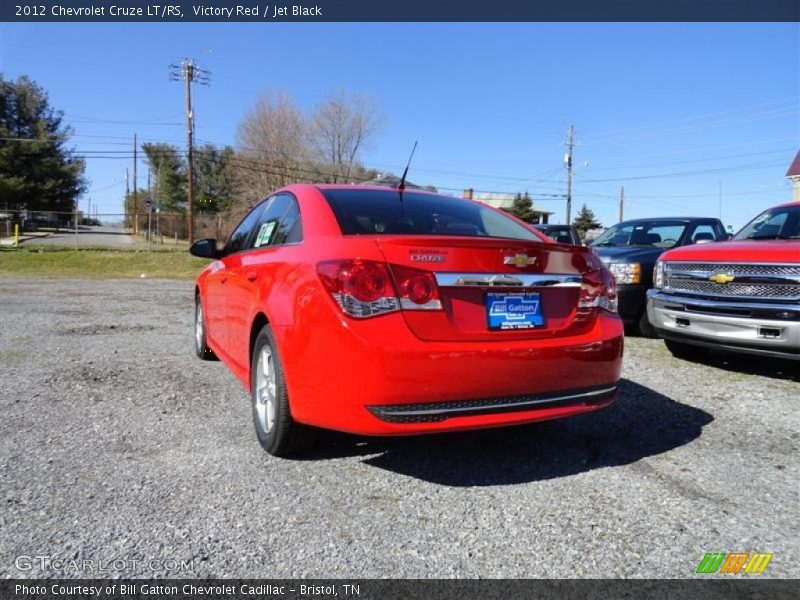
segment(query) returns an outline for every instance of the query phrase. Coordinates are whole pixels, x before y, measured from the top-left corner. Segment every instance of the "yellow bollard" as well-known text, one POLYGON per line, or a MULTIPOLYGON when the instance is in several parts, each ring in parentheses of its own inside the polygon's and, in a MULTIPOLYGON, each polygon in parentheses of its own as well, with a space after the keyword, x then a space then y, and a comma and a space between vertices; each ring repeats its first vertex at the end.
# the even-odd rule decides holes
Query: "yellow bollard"
POLYGON ((19 223, 15 224, 15 239, 14 246, 17 247, 19 246, 19 236, 20 238, 19 229, 19 223))

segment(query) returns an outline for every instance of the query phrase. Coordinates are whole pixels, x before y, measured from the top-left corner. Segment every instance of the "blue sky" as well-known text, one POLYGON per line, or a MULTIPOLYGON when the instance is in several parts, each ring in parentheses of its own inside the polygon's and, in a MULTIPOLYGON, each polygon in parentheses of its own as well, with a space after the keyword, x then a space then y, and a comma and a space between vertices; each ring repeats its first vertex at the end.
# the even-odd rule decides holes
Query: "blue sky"
MULTIPOLYGON (((383 112, 386 125, 362 160, 367 166, 400 172, 415 139, 420 142, 409 176, 415 183, 492 192, 530 191, 536 202, 557 212, 553 221, 564 222, 564 200, 543 195, 564 193, 563 142, 570 122, 576 126, 574 204, 586 203, 607 226, 617 221, 619 186, 626 187, 626 217, 690 214, 717 216, 737 228, 761 209, 791 198, 784 174, 800 144, 800 26, 794 24, 436 24, 1 24, 0 69, 8 79, 26 73, 50 92, 52 105, 64 111, 75 130, 74 146, 80 150, 125 150, 135 131, 144 140, 185 144, 182 85, 167 81, 168 65, 190 55, 212 72, 212 86, 196 90, 196 138, 221 144, 234 142, 237 123, 263 90, 286 90, 307 110, 337 88, 372 94, 383 112)), ((121 211, 125 169, 131 160, 89 158, 90 198, 105 213, 121 211)))

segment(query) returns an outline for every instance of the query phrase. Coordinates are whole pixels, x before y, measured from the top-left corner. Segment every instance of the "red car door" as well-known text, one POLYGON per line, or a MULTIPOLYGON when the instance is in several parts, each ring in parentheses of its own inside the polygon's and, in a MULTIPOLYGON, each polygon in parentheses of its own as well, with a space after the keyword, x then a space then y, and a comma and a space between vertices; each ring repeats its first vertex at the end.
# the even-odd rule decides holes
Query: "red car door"
POLYGON ((211 264, 211 269, 206 279, 204 296, 202 300, 202 305, 207 338, 212 345, 222 347, 224 343, 224 285, 228 276, 223 260, 216 260, 211 264))
POLYGON ((232 340, 230 334, 231 309, 230 304, 231 273, 236 266, 240 264, 242 253, 248 249, 251 235, 268 201, 264 200, 246 215, 233 232, 225 246, 222 258, 216 261, 207 282, 204 309, 206 316, 206 325, 211 339, 221 351, 230 357, 232 340))
POLYGON ((229 340, 227 353, 243 369, 249 368, 249 342, 250 328, 253 318, 258 311, 259 286, 269 286, 274 277, 269 265, 280 256, 285 235, 280 234, 282 222, 289 212, 291 207, 295 207, 293 213, 297 211, 294 196, 287 194, 278 194, 269 198, 265 209, 261 214, 248 240, 248 249, 232 256, 226 264, 228 277, 226 285, 227 324, 226 328, 229 340))

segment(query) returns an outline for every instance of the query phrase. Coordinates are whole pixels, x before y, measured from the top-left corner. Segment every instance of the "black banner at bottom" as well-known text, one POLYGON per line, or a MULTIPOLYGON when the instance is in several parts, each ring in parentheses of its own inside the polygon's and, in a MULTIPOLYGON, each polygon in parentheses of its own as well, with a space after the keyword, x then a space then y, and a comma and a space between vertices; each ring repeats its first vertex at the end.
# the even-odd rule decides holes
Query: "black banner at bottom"
POLYGON ((677 580, 498 580, 359 580, 355 579, 261 580, 211 579, 199 580, 152 580, 50 579, 0 580, 0 600, 128 600, 139 599, 162 600, 214 600, 231 599, 254 600, 325 600, 329 599, 368 600, 405 600, 411 598, 466 600, 471 598, 490 599, 577 599, 581 600, 630 598, 635 599, 707 599, 716 600, 797 598, 800 587, 798 580, 748 579, 713 576, 709 579, 677 580))

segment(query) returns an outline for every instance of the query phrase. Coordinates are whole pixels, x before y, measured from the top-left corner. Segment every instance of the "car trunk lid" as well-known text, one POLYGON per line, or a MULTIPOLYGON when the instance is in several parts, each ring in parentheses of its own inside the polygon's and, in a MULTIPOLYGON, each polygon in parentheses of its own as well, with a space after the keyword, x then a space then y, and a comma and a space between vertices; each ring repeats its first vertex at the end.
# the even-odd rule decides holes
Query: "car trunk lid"
POLYGON ((434 273, 442 306, 442 310, 404 310, 403 315, 410 330, 421 339, 432 341, 499 341, 559 337, 576 333, 576 328, 586 326, 586 322, 576 318, 583 273, 600 268, 600 261, 591 251, 580 247, 508 239, 443 236, 408 237, 382 236, 375 240, 389 265, 397 265, 434 273), (539 316, 525 311, 538 310, 539 316))

